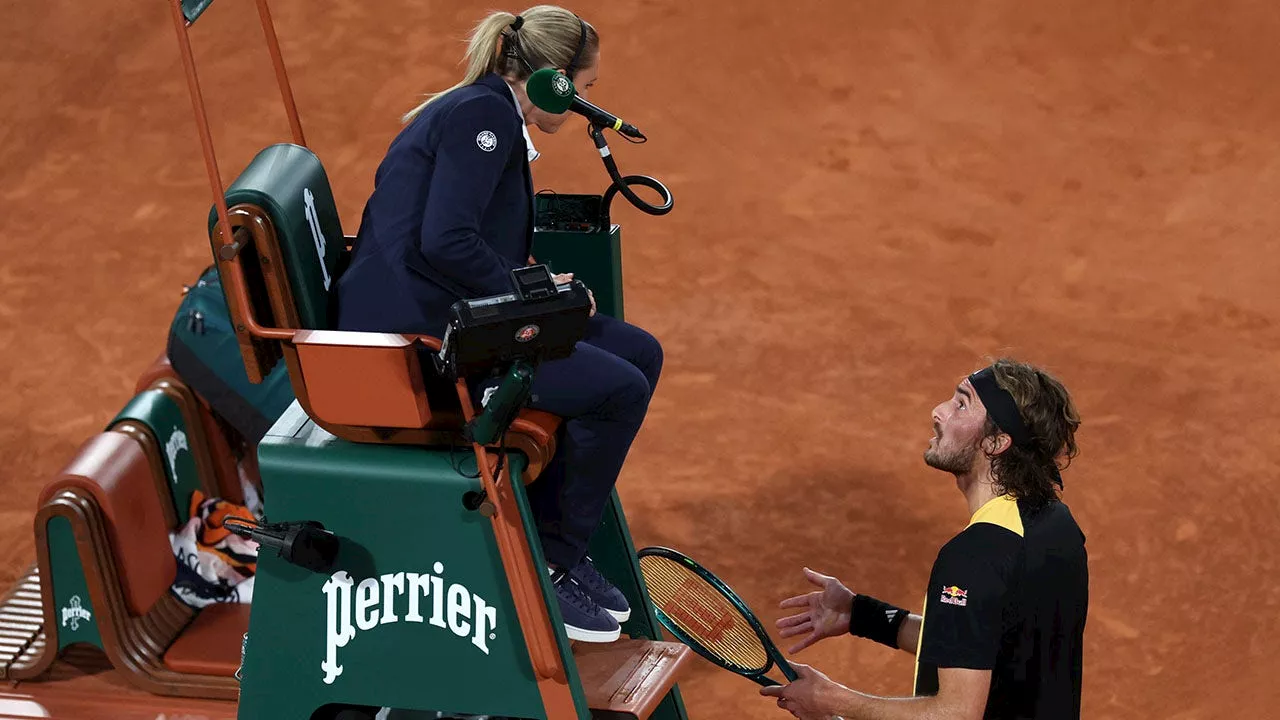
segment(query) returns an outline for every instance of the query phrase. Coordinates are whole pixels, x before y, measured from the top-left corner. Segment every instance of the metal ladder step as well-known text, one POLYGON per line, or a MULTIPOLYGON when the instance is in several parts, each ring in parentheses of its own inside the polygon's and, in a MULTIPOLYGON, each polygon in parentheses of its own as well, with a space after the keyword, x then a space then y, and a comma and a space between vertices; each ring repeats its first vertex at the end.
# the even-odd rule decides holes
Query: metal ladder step
POLYGON ((37 660, 44 650, 45 640, 41 579, 37 565, 33 563, 27 570, 21 580, 0 601, 0 679, 8 679, 11 667, 29 665, 37 660))
POLYGON ((675 684, 678 675, 691 655, 689 647, 678 643, 625 638, 609 644, 574 643, 572 647, 589 708, 595 720, 644 720, 648 718, 675 684))

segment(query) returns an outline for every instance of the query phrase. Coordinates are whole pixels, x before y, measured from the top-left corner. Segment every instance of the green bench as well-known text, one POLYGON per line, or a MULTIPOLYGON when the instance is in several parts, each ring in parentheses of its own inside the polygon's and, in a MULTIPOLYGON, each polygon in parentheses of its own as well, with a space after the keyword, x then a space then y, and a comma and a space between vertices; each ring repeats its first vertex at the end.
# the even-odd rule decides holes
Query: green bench
POLYGON ((192 492, 217 495, 217 482, 197 399, 173 377, 159 377, 136 395, 101 432, 86 442, 68 464, 42 489, 34 522, 41 601, 41 626, 24 661, 7 669, 11 680, 39 679, 69 646, 85 644, 98 648, 129 683, 154 694, 229 699, 236 698, 240 642, 248 626, 248 605, 227 602, 199 610, 188 607, 170 590, 179 572, 168 534, 188 521, 192 492))

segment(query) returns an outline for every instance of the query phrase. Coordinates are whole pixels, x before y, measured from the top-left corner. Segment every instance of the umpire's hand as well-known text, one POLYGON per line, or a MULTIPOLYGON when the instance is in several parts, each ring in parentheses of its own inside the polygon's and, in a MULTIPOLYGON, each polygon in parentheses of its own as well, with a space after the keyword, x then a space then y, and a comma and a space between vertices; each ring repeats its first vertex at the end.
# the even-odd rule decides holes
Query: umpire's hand
MULTIPOLYGON (((573 280, 575 274, 571 273, 563 273, 553 276, 553 280, 557 285, 561 284, 565 284, 573 280)), ((596 302, 592 291, 588 288, 587 290, 590 301, 589 317, 593 317, 597 312, 596 302)), ((532 261, 532 256, 529 257, 532 261)))
POLYGON ((783 638, 806 635, 801 641, 789 648, 789 653, 795 653, 825 638, 848 634, 855 594, 836 578, 818 573, 806 567, 803 571, 807 581, 822 589, 788 598, 780 603, 781 608, 802 608, 802 612, 779 619, 776 624, 783 638))

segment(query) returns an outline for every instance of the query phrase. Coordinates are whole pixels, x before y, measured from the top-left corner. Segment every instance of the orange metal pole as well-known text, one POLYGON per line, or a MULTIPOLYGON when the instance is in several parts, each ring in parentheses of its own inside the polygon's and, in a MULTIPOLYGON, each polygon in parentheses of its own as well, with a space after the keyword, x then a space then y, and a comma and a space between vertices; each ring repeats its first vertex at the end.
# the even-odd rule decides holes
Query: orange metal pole
POLYGON ((196 121, 219 220, 220 231, 224 244, 231 243, 230 226, 224 188, 219 173, 206 111, 197 75, 185 17, 182 12, 180 0, 172 0, 170 2, 182 58, 193 106, 196 121))
MULTIPOLYGON (((489 499, 493 502, 497 511, 492 519, 503 563, 507 574, 535 671, 542 679, 559 676, 560 670, 549 618, 533 578, 529 574, 532 559, 525 553, 520 553, 513 531, 522 527, 519 516, 510 517, 511 505, 504 502, 505 498, 489 466, 487 454, 481 445, 473 444, 483 486, 489 499)), ((465 422, 470 422, 474 416, 470 393, 465 380, 458 380, 457 390, 465 422)))
MULTIPOLYGON (((508 470, 505 483, 499 484, 500 478, 494 478, 485 451, 478 445, 473 444, 483 486, 496 511, 491 519, 504 569, 507 575, 547 720, 577 720, 578 715, 566 671, 561 662, 549 611, 542 598, 531 549, 528 544, 508 470)), ((474 416, 470 395, 465 380, 459 380, 457 389, 465 420, 469 422, 474 416)))
POLYGON ((256 0, 257 5, 266 40, 289 121, 294 143, 306 148, 306 143, 292 90, 290 85, 282 58, 278 40, 268 5, 267 0, 256 0))
POLYGON ((226 288, 230 291, 230 295, 241 308, 245 328, 253 337, 291 342, 297 331, 291 329, 267 328, 260 325, 254 315, 239 257, 232 260, 223 262, 229 271, 225 278, 226 288))

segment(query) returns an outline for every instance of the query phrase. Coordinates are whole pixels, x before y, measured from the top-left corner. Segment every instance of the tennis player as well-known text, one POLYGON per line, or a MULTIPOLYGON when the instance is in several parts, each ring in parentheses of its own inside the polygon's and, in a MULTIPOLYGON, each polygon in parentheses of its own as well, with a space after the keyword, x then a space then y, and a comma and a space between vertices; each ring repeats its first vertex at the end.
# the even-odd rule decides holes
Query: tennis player
POLYGON ((778 706, 805 720, 838 716, 846 720, 1007 719, 1063 720, 1080 718, 1083 644, 1088 598, 1088 574, 1084 535, 1057 493, 1063 487, 1058 462, 1068 462, 1078 452, 1074 436, 1081 421, 1066 389, 1057 379, 1033 365, 1002 359, 962 380, 950 398, 933 409, 934 435, 924 456, 928 466, 953 474, 970 512, 969 525, 941 548, 931 573, 922 616, 851 590, 837 579, 804 569, 805 578, 820 589, 784 600, 780 606, 800 611, 778 621, 781 637, 804 637, 790 650, 794 653, 828 637, 851 633, 916 655, 915 696, 898 698, 873 697, 836 682, 810 666, 792 662, 799 678, 788 685, 761 689, 761 694, 777 698, 778 706))

